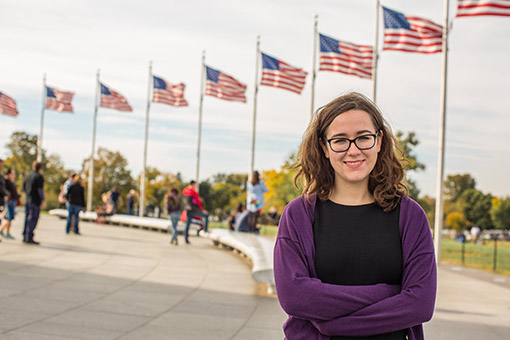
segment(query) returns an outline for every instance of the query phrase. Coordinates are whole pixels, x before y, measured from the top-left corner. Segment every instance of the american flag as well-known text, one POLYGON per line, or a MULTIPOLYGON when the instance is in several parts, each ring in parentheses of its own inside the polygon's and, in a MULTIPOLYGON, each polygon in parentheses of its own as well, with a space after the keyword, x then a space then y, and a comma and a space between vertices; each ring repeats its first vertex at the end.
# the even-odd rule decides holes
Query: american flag
POLYGON ((110 108, 121 111, 132 112, 132 107, 128 103, 126 99, 120 94, 107 86, 103 84, 100 84, 101 90, 101 96, 100 107, 110 108))
POLYGON ((345 74, 354 75, 364 78, 372 78, 373 47, 366 45, 359 45, 347 42, 337 40, 322 34, 320 34, 320 71, 327 71, 340 72, 345 74))
POLYGON ((14 117, 16 117, 19 113, 16 107, 16 103, 15 100, 4 93, 0 92, 0 113, 3 114, 14 117))
POLYGON ((263 69, 261 84, 262 85, 277 87, 291 91, 300 94, 304 87, 307 73, 299 68, 294 67, 282 61, 261 52, 262 57, 263 69))
POLYGON ((237 101, 245 103, 246 101, 245 90, 246 92, 246 86, 234 78, 218 70, 216 70, 210 67, 206 66, 206 95, 212 96, 221 99, 229 101, 237 101))
POLYGON ((61 91, 55 88, 46 86, 46 101, 45 108, 47 109, 54 110, 60 112, 73 112, 73 108, 71 103, 74 95, 74 92, 61 91))
POLYGON ((426 19, 412 16, 406 16, 402 13, 383 7, 384 24, 385 28, 384 35, 384 43, 383 50, 392 50, 428 54, 442 52, 442 26, 426 19))
POLYGON ((188 102, 185 100, 184 95, 185 83, 180 83, 176 85, 172 85, 162 78, 153 75, 153 83, 154 87, 153 94, 153 103, 160 103, 170 105, 176 107, 181 107, 188 106, 188 102))
POLYGON ((493 1, 483 0, 458 0, 457 17, 470 16, 510 16, 510 0, 497 0, 493 1))

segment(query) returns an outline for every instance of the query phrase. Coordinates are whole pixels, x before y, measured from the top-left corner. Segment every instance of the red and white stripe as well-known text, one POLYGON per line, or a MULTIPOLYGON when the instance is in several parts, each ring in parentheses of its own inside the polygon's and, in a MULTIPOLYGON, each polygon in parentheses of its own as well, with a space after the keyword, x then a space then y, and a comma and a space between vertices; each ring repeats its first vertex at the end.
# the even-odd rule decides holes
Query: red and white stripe
POLYGON ((185 100, 184 95, 185 85, 184 83, 180 83, 176 85, 173 85, 165 81, 167 88, 166 90, 155 88, 154 87, 153 100, 154 103, 160 103, 176 107, 183 107, 188 106, 188 102, 185 100))
POLYGON ((207 80, 206 85, 206 95, 229 101, 236 101, 245 103, 247 101, 245 93, 247 87, 243 84, 238 81, 234 78, 220 71, 218 78, 218 83, 212 82, 214 81, 207 80))
POLYGON ((47 109, 54 110, 58 112, 69 112, 73 113, 72 100, 74 96, 74 92, 65 91, 61 91, 52 87, 53 92, 56 98, 46 97, 46 101, 45 108, 47 109))
POLYGON ((372 78, 373 58, 373 47, 368 45, 359 45, 347 42, 339 41, 339 48, 341 52, 340 54, 332 52, 320 52, 320 71, 327 71, 338 72, 350 75, 355 75, 364 78, 372 78))
POLYGON ((429 54, 442 52, 442 36, 443 30, 442 26, 435 23, 429 20, 417 17, 410 17, 406 16, 406 18, 410 24, 411 30, 405 29, 385 28, 384 35, 384 41, 383 50, 391 50, 429 54))
POLYGON ((129 105, 127 101, 122 95, 115 91, 110 88, 109 87, 110 95, 107 95, 101 94, 100 107, 103 107, 113 109, 120 111, 131 112, 133 111, 131 106, 129 105))
POLYGON ((490 1, 486 0, 458 0, 457 17, 470 16, 510 16, 510 0, 494 0, 490 1))
POLYGON ((299 68, 294 67, 279 60, 279 70, 273 70, 264 68, 262 76, 261 85, 276 87, 284 89, 300 94, 304 88, 307 72, 306 72, 299 68))
POLYGON ((19 113, 16 106, 16 101, 12 98, 5 94, 1 92, 0 93, 0 114, 4 114, 9 116, 16 117, 19 113))

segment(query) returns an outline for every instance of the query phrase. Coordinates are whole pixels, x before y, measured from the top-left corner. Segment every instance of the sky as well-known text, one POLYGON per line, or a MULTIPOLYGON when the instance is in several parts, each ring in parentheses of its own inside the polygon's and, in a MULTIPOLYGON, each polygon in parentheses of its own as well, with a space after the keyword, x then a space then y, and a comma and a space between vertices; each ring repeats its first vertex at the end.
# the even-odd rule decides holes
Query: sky
MULTIPOLYGON (((12 132, 20 130, 39 135, 42 101, 42 80, 45 73, 48 86, 75 92, 74 115, 45 110, 44 117, 43 148, 50 154, 58 154, 68 169, 80 170, 84 159, 91 154, 96 75, 99 68, 101 81, 125 96, 135 111, 128 113, 98 108, 96 146, 122 152, 134 177, 142 171, 149 60, 153 62, 153 73, 172 83, 185 82, 188 107, 176 108, 161 104, 151 104, 147 164, 165 172, 180 173, 186 181, 195 177, 202 54, 206 50, 206 64, 233 76, 247 86, 247 104, 229 102, 205 96, 203 106, 200 170, 200 180, 218 173, 249 173, 256 58, 256 37, 260 35, 262 51, 309 72, 306 86, 301 95, 273 87, 260 86, 257 99, 255 169, 261 171, 280 168, 290 154, 297 151, 310 118, 314 15, 318 15, 318 32, 337 39, 355 43, 373 45, 375 41, 376 0, 256 0, 123 1, 5 0, 0 4, 0 39, 3 43, 0 58, 0 91, 16 99, 20 113, 16 118, 0 115, 0 158, 9 157, 6 145, 12 132)), ((510 109, 510 17, 466 17, 455 19, 456 1, 450 1, 450 26, 448 62, 445 174, 470 173, 476 180, 478 190, 498 196, 510 195, 510 109)), ((435 196, 436 187, 443 56, 381 50, 383 35, 381 16, 378 41, 380 54, 377 77, 377 103, 394 131, 414 132, 420 143, 414 150, 418 160, 427 166, 425 170, 411 174, 423 194, 435 196)), ((372 96, 372 81, 334 72, 317 72, 314 110, 348 91, 356 91, 372 96)), ((409 15, 421 16, 440 24, 444 23, 444 3, 438 0, 421 1, 385 0, 382 5, 409 15)))

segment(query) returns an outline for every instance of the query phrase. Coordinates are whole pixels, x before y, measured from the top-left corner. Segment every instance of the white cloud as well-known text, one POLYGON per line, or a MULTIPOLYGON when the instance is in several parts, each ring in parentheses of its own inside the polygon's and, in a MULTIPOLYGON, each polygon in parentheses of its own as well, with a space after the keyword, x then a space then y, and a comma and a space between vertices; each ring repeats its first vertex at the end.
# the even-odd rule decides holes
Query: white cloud
MULTIPOLYGON (((373 3, 342 0, 214 1, 195 0, 184 2, 154 0, 146 2, 124 1, 78 1, 50 0, 45 2, 8 0, 3 2, 0 14, 0 38, 3 42, 0 89, 16 99, 21 113, 16 119, 0 115, 0 157, 7 157, 5 145, 13 131, 22 130, 38 134, 41 109, 42 74, 47 73, 48 84, 76 92, 74 116, 46 111, 43 146, 51 153, 59 153, 67 166, 76 169, 90 153, 97 68, 101 69, 101 80, 123 94, 134 108, 134 113, 119 113, 101 108, 98 115, 97 144, 125 153, 134 174, 140 172, 142 160, 149 59, 153 61, 153 72, 173 83, 184 81, 190 107, 178 109, 158 104, 151 105, 149 164, 167 171, 180 172, 189 178, 194 177, 197 134, 201 55, 206 49, 206 63, 232 75, 247 85, 248 104, 229 103, 209 97, 204 97, 201 178, 217 172, 248 172, 252 124, 255 53, 255 37, 260 34, 262 50, 308 71, 312 63, 313 15, 319 14, 319 31, 342 40, 369 44, 373 42, 375 7, 373 3)), ((506 173, 510 119, 508 94, 510 27, 506 18, 488 17, 453 19, 456 7, 451 3, 453 27, 450 37, 446 163, 446 173, 471 172, 483 190, 503 195, 510 192, 506 173)), ((440 55, 422 55, 394 52, 382 52, 379 63, 377 101, 394 130, 415 131, 420 144, 416 149, 418 158, 428 168, 416 177, 423 192, 435 195, 442 59, 440 55)), ((297 149, 310 117, 310 77, 301 96, 275 88, 259 87, 257 118, 256 167, 260 169, 277 168, 289 154, 297 149)), ((353 90, 372 95, 371 81, 320 71, 317 75, 315 109, 342 93, 353 90)), ((413 2, 401 0, 387 0, 384 5, 411 15, 419 15, 443 24, 443 1, 413 2)))

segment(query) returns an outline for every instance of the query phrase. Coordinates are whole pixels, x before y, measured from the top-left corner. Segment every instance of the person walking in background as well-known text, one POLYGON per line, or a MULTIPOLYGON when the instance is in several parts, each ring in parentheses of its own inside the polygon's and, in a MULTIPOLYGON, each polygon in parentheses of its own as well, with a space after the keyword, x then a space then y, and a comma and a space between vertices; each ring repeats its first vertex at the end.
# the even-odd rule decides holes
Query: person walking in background
POLYGON ((127 215, 132 215, 134 211, 134 206, 136 197, 136 193, 134 189, 131 189, 128 194, 126 198, 127 202, 126 203, 126 211, 127 215))
POLYGON ((188 238, 189 230, 190 225, 193 217, 196 216, 202 217, 204 220, 204 232, 208 232, 208 223, 209 215, 207 211, 203 209, 202 201, 200 199, 198 193, 198 184, 192 180, 188 186, 183 189, 183 194, 185 199, 186 221, 186 225, 184 233, 185 240, 186 244, 190 243, 188 238))
POLYGON ((34 232, 39 218, 40 210, 42 209, 46 209, 46 203, 43 189, 44 187, 44 179, 41 172, 43 166, 41 162, 34 161, 32 168, 32 172, 28 174, 23 183, 23 190, 26 194, 25 213, 25 221, 23 233, 23 243, 38 245, 40 243, 34 240, 34 232))
POLYGON ((177 232, 177 225, 179 221, 183 207, 183 199, 176 188, 169 188, 167 193, 165 196, 165 206, 167 210, 171 222, 172 230, 172 235, 170 243, 173 244, 178 245, 177 232))
POLYGON ((250 233, 258 233, 257 224, 258 218, 262 209, 264 206, 264 193, 267 193, 268 191, 266 184, 260 178, 258 171, 254 171, 250 179, 247 183, 247 201, 246 205, 248 209, 249 213, 248 225, 250 233))
POLYGON ((421 207, 408 196, 404 180, 405 172, 394 149, 398 144, 387 123, 374 103, 360 93, 350 93, 337 98, 317 111, 305 134, 294 167, 297 171, 294 181, 304 183, 302 195, 288 204, 281 216, 274 252, 274 272, 277 295, 282 307, 289 317, 284 326, 286 339, 349 339, 424 340, 422 323, 431 319, 434 309, 436 290, 436 266, 433 243, 427 216, 421 207))
POLYGON ((121 198, 120 193, 117 189, 117 187, 115 184, 112 188, 112 189, 110 192, 110 198, 114 207, 114 213, 116 213, 119 205, 122 205, 122 196, 121 198))
MULTIPOLYGON (((2 221, 1 217, 5 209, 5 201, 7 194, 5 186, 5 181, 4 177, 0 175, 0 223, 1 225, 2 221)), ((2 170, 3 169, 4 163, 3 159, 0 159, 0 174, 2 170)), ((1 239, 0 241, 1 243, 1 239)))
POLYGON ((20 196, 17 190, 15 182, 15 177, 16 175, 14 169, 7 169, 5 177, 5 188, 8 193, 5 206, 6 210, 6 215, 5 220, 2 226, 0 231, 0 235, 8 239, 14 239, 10 232, 11 225, 13 220, 15 216, 15 209, 20 199, 20 196))
POLYGON ((81 183, 81 177, 79 174, 75 174, 72 183, 69 187, 67 191, 66 197, 68 204, 68 214, 66 228, 66 235, 71 231, 72 220, 74 219, 74 232, 76 235, 80 235, 79 228, 79 213, 85 209, 85 204, 84 189, 81 183))

